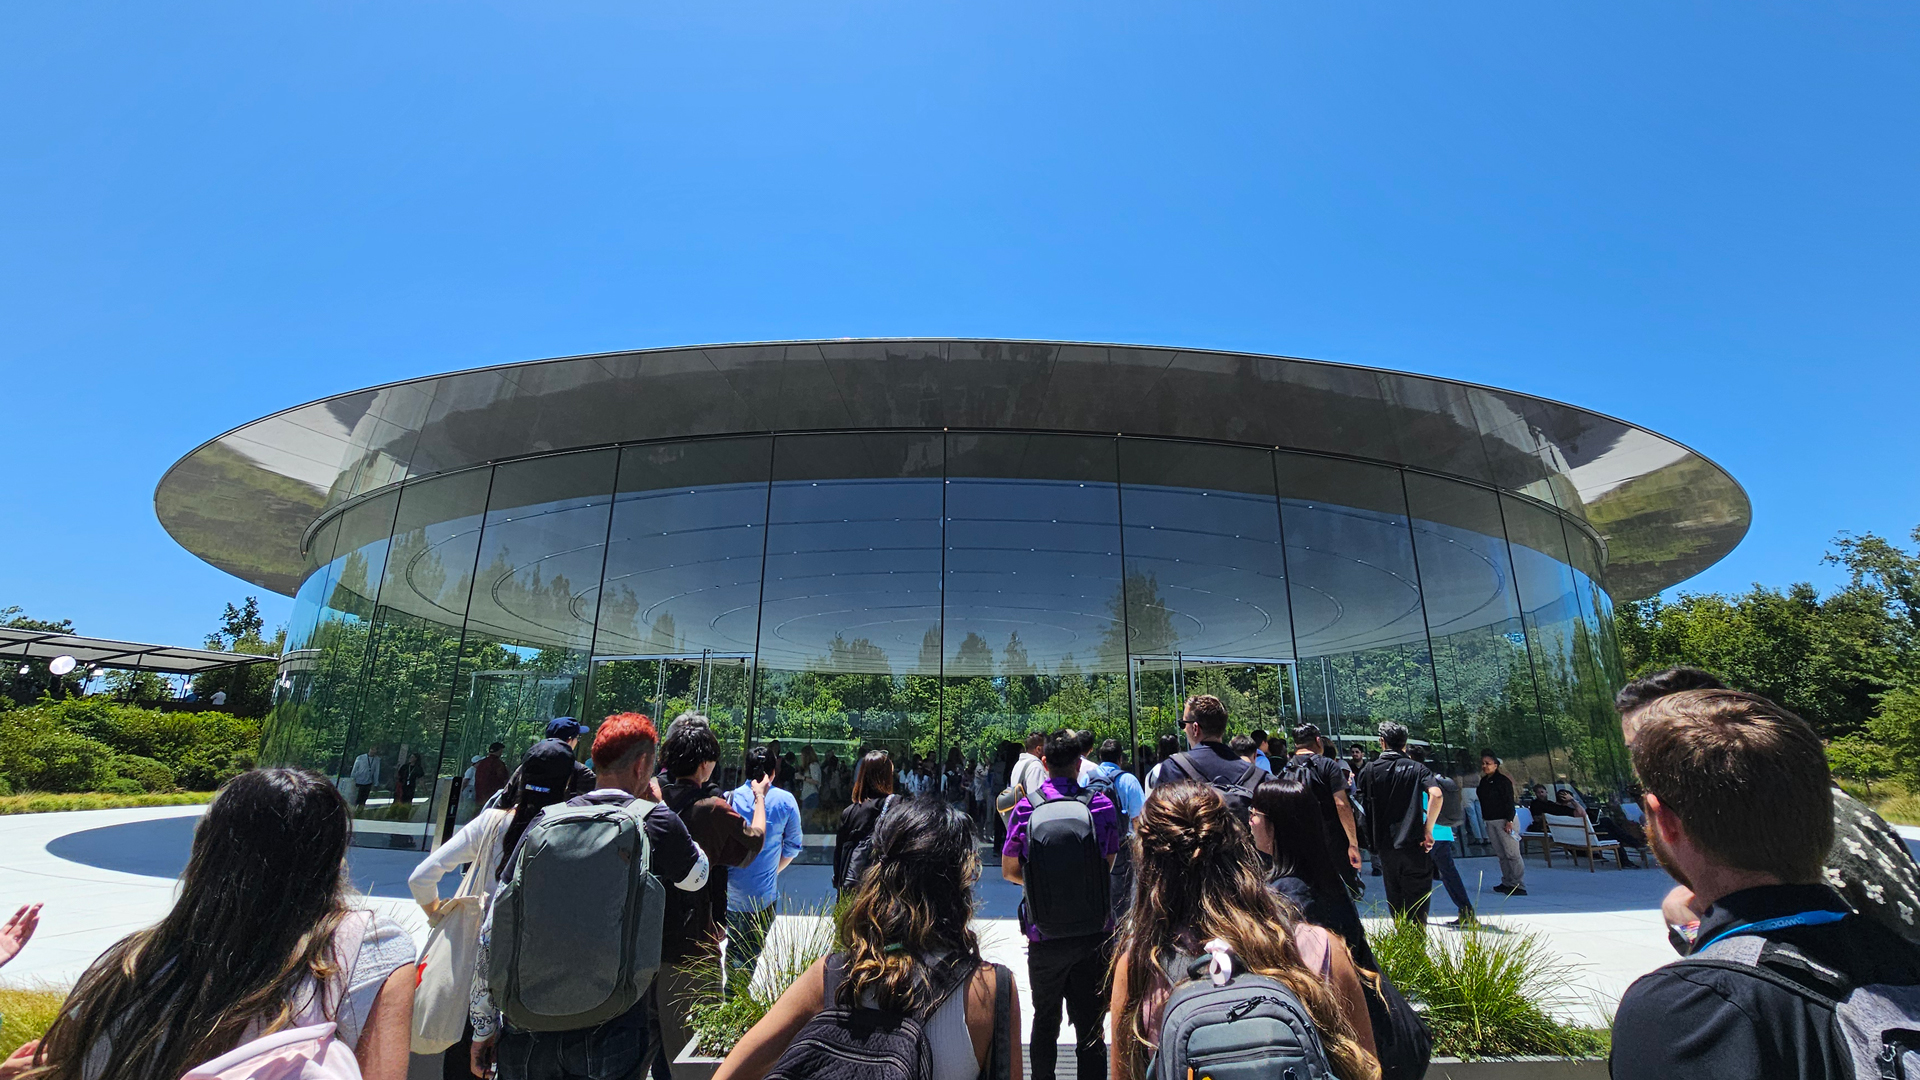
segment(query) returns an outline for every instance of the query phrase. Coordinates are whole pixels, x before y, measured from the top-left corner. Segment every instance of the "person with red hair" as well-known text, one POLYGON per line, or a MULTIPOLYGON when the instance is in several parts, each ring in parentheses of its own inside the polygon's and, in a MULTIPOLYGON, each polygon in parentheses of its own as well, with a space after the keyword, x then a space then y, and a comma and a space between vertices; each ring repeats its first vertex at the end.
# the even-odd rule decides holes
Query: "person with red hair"
MULTIPOLYGON (((581 1060, 588 1064, 590 1080, 622 1080, 637 1075, 654 1050, 649 1033, 650 992, 625 1013, 592 1028, 567 1031, 522 1031, 504 1024, 484 979, 477 979, 472 1017, 475 1030, 471 1064, 475 1076, 485 1076, 497 1062, 499 1080, 555 1080, 582 1075, 570 1070, 581 1060)), ((659 736, 650 718, 635 712, 609 716, 594 735, 593 752, 597 785, 593 791, 568 799, 567 805, 625 805, 642 798, 654 803, 643 819, 650 846, 650 869, 662 883, 680 892, 697 893, 708 884, 709 862, 679 817, 663 804, 654 778, 659 736)), ((618 904, 582 898, 581 910, 601 910, 618 904)), ((479 971, 485 971, 491 933, 484 935, 479 971)), ((576 918, 576 911, 551 912, 553 918, 576 918)))

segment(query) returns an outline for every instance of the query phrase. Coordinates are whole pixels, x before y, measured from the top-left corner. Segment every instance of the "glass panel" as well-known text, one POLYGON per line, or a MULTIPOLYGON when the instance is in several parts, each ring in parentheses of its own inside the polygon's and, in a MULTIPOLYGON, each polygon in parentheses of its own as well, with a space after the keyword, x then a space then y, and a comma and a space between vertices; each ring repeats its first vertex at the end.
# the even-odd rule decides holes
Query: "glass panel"
POLYGON ((453 793, 451 783, 465 772, 466 759, 451 754, 441 760, 452 707, 452 693, 491 471, 483 469, 414 483, 403 488, 373 624, 365 693, 351 744, 371 748, 388 764, 374 794, 361 806, 354 841, 364 847, 429 848, 453 793))
POLYGON ((1568 545, 1582 624, 1581 636, 1588 658, 1586 694, 1592 736, 1595 742, 1595 767, 1599 780, 1619 789, 1631 780, 1631 765, 1612 705, 1613 696, 1625 682, 1614 626, 1610 599, 1602 583, 1599 543, 1574 521, 1562 517, 1562 529, 1568 545))
POLYGON ((322 607, 308 648, 313 651, 313 681, 309 722, 287 730, 272 760, 313 769, 335 777, 354 804, 361 805, 393 772, 391 748, 383 755, 369 753, 370 774, 378 773, 375 784, 356 784, 350 780, 356 756, 371 748, 350 746, 349 736, 365 690, 365 660, 379 582, 382 577, 398 499, 398 492, 382 495, 352 507, 342 514, 335 554, 329 566, 322 607), (371 759, 382 757, 376 768, 371 759))
POLYGON ((594 653, 599 656, 699 655, 704 650, 751 655, 757 637, 771 439, 759 438, 634 447, 623 450, 594 653))
POLYGON ((1178 721, 1187 696, 1208 693, 1222 700, 1233 722, 1232 733, 1263 731, 1269 734, 1284 733, 1300 720, 1292 664, 1189 656, 1176 653, 1165 656, 1134 656, 1136 725, 1141 759, 1151 763, 1161 735, 1179 735, 1178 721))
POLYGON ((318 650, 312 644, 336 566, 332 561, 339 531, 339 521, 336 517, 318 529, 308 549, 309 570, 297 593, 285 647, 279 663, 273 706, 263 740, 262 761, 266 763, 294 763, 293 747, 302 743, 304 731, 313 723, 312 708, 318 650))
POLYGON ((1136 605, 1158 612, 1151 597, 1130 597, 1123 585, 1114 439, 1073 436, 953 433, 949 435, 945 617, 945 731, 942 771, 972 770, 1032 730, 1091 729, 1097 738, 1132 743, 1127 681, 1127 612, 1136 605))
MULTIPOLYGON (((546 722, 556 716, 582 714, 619 452, 607 450, 506 463, 495 468, 480 544, 459 673, 454 684, 455 701, 463 701, 458 759, 470 759, 496 740, 505 743, 507 760, 515 761, 542 736, 546 722)), ((586 754, 591 741, 583 738, 579 752, 586 754)))
POLYGON ((1551 771, 1546 738, 1536 702, 1524 628, 1497 493, 1488 489, 1409 472, 1405 481, 1442 706, 1452 744, 1441 758, 1464 787, 1477 785, 1479 750, 1490 747, 1503 757, 1512 776, 1547 776, 1551 771))
POLYGON ((1597 786, 1610 779, 1613 759, 1608 740, 1596 733, 1597 684, 1592 675, 1592 648, 1583 614, 1584 604, 1568 556, 1558 514, 1528 500, 1502 495, 1502 503, 1543 718, 1554 752, 1555 775, 1540 781, 1573 783, 1583 794, 1598 795, 1597 786))
POLYGON ((716 781, 729 789, 741 783, 742 749, 746 744, 752 661, 748 655, 706 655, 598 660, 593 664, 590 715, 599 718, 622 712, 637 712, 670 720, 690 711, 709 717, 722 749, 716 781))
POLYGON ((1299 663, 1299 690, 1303 715, 1337 740, 1350 738, 1371 745, 1378 724, 1389 719, 1406 725, 1415 741, 1441 737, 1417 570, 1400 474, 1391 468, 1279 452, 1275 454, 1287 555, 1288 582, 1299 663))
MULTIPOLYGON (((790 760, 807 833, 832 833, 851 786, 852 766, 867 749, 883 749, 903 765, 911 753, 935 753, 939 718, 942 443, 939 434, 786 435, 776 439, 767 531, 764 594, 758 646, 758 684, 752 726, 754 740, 776 742, 784 760, 790 760)), ((825 849, 816 845, 806 855, 824 858, 825 849)))
POLYGON ((1227 668, 1203 669, 1203 657, 1291 660, 1293 652, 1283 549, 1271 454, 1266 450, 1127 439, 1120 440, 1121 496, 1130 641, 1136 663, 1139 741, 1176 732, 1181 687, 1207 685, 1184 693, 1214 693, 1226 703, 1237 726, 1275 730, 1287 725, 1294 704, 1288 677, 1279 665, 1239 665, 1237 678, 1226 677, 1227 668))

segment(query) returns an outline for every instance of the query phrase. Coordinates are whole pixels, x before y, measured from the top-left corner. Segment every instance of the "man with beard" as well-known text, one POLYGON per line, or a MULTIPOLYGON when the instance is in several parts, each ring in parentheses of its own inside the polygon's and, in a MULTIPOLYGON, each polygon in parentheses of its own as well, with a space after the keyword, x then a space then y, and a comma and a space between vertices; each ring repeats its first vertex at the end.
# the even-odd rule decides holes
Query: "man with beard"
POLYGON ((1664 696, 1635 712, 1630 755, 1643 784, 1648 837, 1664 868, 1691 893, 1690 909, 1700 916, 1699 937, 1685 957, 1636 980, 1622 999, 1614 1023, 1610 1073, 1614 1080, 1678 1077, 1840 1078, 1911 1075, 1905 1066, 1920 1064, 1920 1046, 1904 1040, 1920 1023, 1920 950, 1878 922, 1854 913, 1824 880, 1823 862, 1833 838, 1833 793, 1823 745, 1806 721, 1763 698, 1730 690, 1692 690, 1664 696))
MULTIPOLYGON (((1832 815, 1835 837, 1826 858, 1823 880, 1841 893, 1853 910, 1880 923, 1908 941, 1920 946, 1920 867, 1899 835, 1869 807, 1834 787, 1832 815)), ((1645 675, 1630 682, 1617 693, 1614 704, 1621 717, 1624 738, 1630 748, 1635 740, 1642 711, 1664 696, 1692 690, 1727 689, 1716 676, 1697 668, 1677 667, 1645 675)), ((1683 954, 1700 924, 1695 920, 1676 920, 1672 914, 1690 911, 1690 898, 1684 886, 1675 888, 1664 906, 1669 913, 1670 940, 1683 954)))

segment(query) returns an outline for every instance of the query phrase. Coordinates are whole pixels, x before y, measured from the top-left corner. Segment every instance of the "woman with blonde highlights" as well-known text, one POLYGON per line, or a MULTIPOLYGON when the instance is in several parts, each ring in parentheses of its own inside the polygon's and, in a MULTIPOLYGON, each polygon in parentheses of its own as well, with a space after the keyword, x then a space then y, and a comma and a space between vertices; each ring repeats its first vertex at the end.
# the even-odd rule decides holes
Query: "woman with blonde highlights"
MULTIPOLYGON (((979 866, 971 821, 963 810, 930 797, 899 801, 876 825, 871 842, 871 861, 851 893, 851 901, 837 929, 835 954, 810 966, 747 1033, 721 1065, 714 1080, 759 1080, 770 1071, 806 1023, 831 1006, 874 1008, 917 1016, 932 1004, 940 986, 960 985, 923 1022, 933 1054, 932 1080, 971 1080, 990 1073, 988 1055, 995 1034, 997 981, 1012 974, 981 959, 977 938, 969 927, 979 866)), ((1013 990, 1011 1015, 1001 1017, 1010 1049, 1007 1076, 1022 1076, 1018 998, 1013 990)))
POLYGON ((1347 950, 1337 937, 1307 923, 1291 923, 1279 899, 1264 885, 1251 834, 1210 786, 1179 783, 1155 787, 1146 800, 1131 839, 1136 878, 1133 907, 1113 971, 1110 1019, 1115 1048, 1111 1069, 1112 1080, 1132 1080, 1143 1075, 1159 1038, 1161 1013, 1171 989, 1162 973, 1167 959, 1175 955, 1198 956, 1208 940, 1223 939, 1249 971, 1280 981, 1300 1000, 1317 1026, 1330 1063, 1341 1080, 1379 1080, 1364 993, 1347 950))

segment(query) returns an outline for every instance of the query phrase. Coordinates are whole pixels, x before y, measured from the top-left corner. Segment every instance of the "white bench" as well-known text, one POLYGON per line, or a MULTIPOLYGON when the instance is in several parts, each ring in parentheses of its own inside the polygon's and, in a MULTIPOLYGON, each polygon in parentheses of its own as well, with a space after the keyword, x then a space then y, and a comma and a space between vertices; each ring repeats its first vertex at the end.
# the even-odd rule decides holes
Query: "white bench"
POLYGON ((1619 868, 1626 869, 1624 857, 1620 850, 1622 846, 1618 840, 1603 840, 1598 837, 1590 820, 1584 815, 1566 817, 1546 815, 1546 825, 1553 845, 1576 855, 1584 851, 1589 860, 1589 870, 1593 873, 1598 856, 1613 850, 1619 868))

